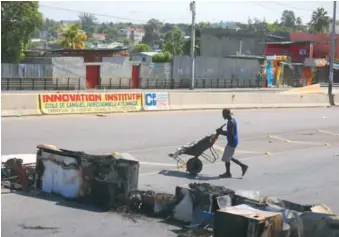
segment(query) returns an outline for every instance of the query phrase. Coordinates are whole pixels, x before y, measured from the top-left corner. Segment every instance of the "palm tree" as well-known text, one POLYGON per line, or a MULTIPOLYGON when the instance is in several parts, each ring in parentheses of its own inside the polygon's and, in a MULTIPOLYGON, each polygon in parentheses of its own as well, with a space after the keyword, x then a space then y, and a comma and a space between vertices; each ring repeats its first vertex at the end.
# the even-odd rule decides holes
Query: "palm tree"
POLYGON ((329 27, 330 19, 327 12, 324 8, 318 8, 314 11, 313 11, 311 20, 309 24, 311 28, 311 30, 317 33, 321 33, 325 32, 328 28, 329 27))
POLYGON ((61 46, 64 48, 81 49, 85 48, 84 42, 83 41, 87 40, 87 38, 86 34, 80 31, 80 29, 79 25, 72 25, 64 29, 62 35, 64 39, 61 43, 61 46))

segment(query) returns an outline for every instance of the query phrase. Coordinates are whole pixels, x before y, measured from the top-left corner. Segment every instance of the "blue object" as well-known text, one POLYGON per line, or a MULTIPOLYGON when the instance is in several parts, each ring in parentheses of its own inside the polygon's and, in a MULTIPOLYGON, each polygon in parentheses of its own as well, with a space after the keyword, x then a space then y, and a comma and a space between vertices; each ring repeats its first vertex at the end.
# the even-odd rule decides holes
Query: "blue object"
POLYGON ((146 93, 145 96, 145 105, 148 106, 156 106, 157 102, 156 104, 156 93, 146 93))
POLYGON ((233 117, 232 120, 227 122, 227 135, 228 145, 235 148, 238 144, 238 134, 237 123, 235 119, 233 117), (232 130, 232 128, 234 132, 233 135, 230 133, 228 132, 232 130))
POLYGON ((193 219, 190 225, 186 227, 192 228, 195 227, 204 227, 208 226, 212 228, 214 227, 214 213, 204 211, 198 207, 196 210, 195 208, 193 215, 193 219))

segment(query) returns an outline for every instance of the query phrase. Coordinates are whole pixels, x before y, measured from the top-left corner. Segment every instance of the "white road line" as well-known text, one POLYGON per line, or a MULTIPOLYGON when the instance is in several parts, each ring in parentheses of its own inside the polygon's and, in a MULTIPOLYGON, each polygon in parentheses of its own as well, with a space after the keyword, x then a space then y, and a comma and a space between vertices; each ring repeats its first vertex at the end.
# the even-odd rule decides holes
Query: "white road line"
MULTIPOLYGON (((236 149, 235 153, 239 153, 250 154, 264 154, 264 152, 253 151, 237 150, 236 149)), ((217 150, 221 151, 222 153, 224 150, 224 148, 220 146, 216 145, 212 146, 217 150)))
MULTIPOLYGON (((272 154, 269 156, 263 155, 259 155, 243 158, 239 160, 243 161, 247 161, 257 159, 269 159, 274 156, 287 154, 291 153, 304 151, 307 150, 320 149, 320 147, 313 147, 309 148, 299 149, 282 152, 272 154)), ((158 175, 160 171, 157 171, 155 172, 142 173, 138 175, 140 176, 145 176, 158 175)), ((204 163, 204 167, 209 167, 217 165, 220 165, 224 163, 222 162, 215 162, 217 163, 205 164, 204 163)), ((323 147, 323 149, 326 149, 328 147, 323 147)))
POLYGON ((14 158, 19 158, 23 160, 23 164, 31 163, 35 163, 36 161, 36 154, 10 154, 8 155, 1 155, 1 162, 5 162, 9 159, 14 158))
MULTIPOLYGON (((1 160, 2 162, 6 162, 9 159, 14 158, 18 158, 22 159, 24 164, 31 163, 35 163, 36 161, 36 154, 12 154, 8 155, 1 155, 1 160)), ((139 163, 140 165, 157 166, 173 167, 177 167, 177 165, 172 163, 166 163, 148 162, 140 161, 139 163)))
POLYGON ((147 162, 139 162, 140 165, 156 166, 162 166, 173 167, 177 167, 177 164, 165 163, 148 162, 147 162))
POLYGON ((319 134, 320 133, 336 136, 339 136, 339 133, 335 133, 324 130, 318 130, 319 134))
POLYGON ((322 146, 324 145, 329 146, 330 144, 325 142, 321 143, 322 142, 316 142, 300 141, 296 141, 287 139, 274 135, 269 135, 269 138, 272 138, 277 140, 287 142, 285 143, 301 144, 317 145, 322 146))

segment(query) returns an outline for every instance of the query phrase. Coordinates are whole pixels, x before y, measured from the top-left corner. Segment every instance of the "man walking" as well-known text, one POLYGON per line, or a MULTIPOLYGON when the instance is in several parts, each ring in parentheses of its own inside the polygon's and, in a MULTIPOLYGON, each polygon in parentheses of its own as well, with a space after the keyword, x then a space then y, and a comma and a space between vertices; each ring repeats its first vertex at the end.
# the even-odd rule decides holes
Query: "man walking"
POLYGON ((221 160, 225 162, 226 172, 218 177, 223 178, 231 178, 232 176, 230 170, 231 161, 240 166, 242 170, 242 176, 244 176, 248 168, 248 166, 242 163, 238 160, 234 158, 233 157, 235 150, 238 145, 238 137, 237 122, 232 116, 230 109, 223 109, 222 114, 223 118, 228 121, 227 122, 227 131, 223 131, 222 128, 220 128, 216 130, 217 134, 223 135, 226 136, 227 140, 227 144, 224 151, 222 158, 223 159, 221 160))

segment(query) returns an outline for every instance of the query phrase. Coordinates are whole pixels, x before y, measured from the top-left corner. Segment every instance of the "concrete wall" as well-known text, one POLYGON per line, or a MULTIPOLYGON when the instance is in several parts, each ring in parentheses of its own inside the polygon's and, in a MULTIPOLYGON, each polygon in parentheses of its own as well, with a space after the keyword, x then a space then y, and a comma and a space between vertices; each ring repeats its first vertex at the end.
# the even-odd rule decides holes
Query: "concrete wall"
POLYGON ((86 68, 84 64, 83 59, 82 57, 54 57, 56 58, 52 58, 53 74, 53 83, 66 84, 67 84, 69 79, 69 84, 73 86, 76 89, 84 89, 86 84, 86 68), (80 78, 80 82, 79 84, 79 80, 80 78))
POLYGON ((238 31, 234 30, 220 29, 211 29, 207 28, 202 30, 201 35, 201 47, 200 51, 202 56, 209 57, 225 57, 231 55, 235 55, 240 52, 240 46, 242 40, 241 53, 247 55, 263 55, 264 51, 264 45, 265 37, 264 33, 248 32, 238 31))
POLYGON ((117 56, 115 57, 103 57, 102 60, 102 64, 100 70, 101 83, 104 87, 105 85, 109 86, 111 84, 112 86, 116 86, 129 87, 129 85, 132 73, 132 69, 133 63, 128 59, 130 58, 126 57, 117 56))
POLYGON ((1 77, 4 78, 9 77, 7 78, 20 77, 29 77, 36 78, 34 77, 40 78, 44 77, 44 78, 48 77, 52 77, 52 71, 53 73, 52 65, 50 64, 12 64, 2 63, 1 66, 1 77))
MULTIPOLYGON (((168 91, 169 95, 169 100, 170 110, 181 110, 204 109, 219 109, 227 107, 230 108, 281 108, 304 107, 323 107, 329 105, 327 94, 292 94, 268 93, 249 93, 205 92, 190 92, 181 91, 168 91)), ((36 93, 20 93, 18 94, 6 93, 1 94, 2 109, 1 107, 2 116, 35 115, 41 114, 41 111, 38 109, 40 104, 36 93)), ((93 110, 92 112, 102 113, 99 107, 98 110, 93 110)), ((114 110, 116 112, 127 112, 124 108, 120 111, 114 110)), ((339 103, 338 99, 339 97, 335 96, 336 103, 339 103)), ((143 110, 141 106, 139 111, 143 110)), ((129 91, 124 91, 128 93, 129 91)))
MULTIPOLYGON (((199 56, 201 57, 196 57, 195 64, 195 77, 198 81, 199 79, 214 80, 218 79, 225 80, 237 79, 246 80, 254 80, 256 76, 260 69, 260 64, 259 60, 255 59, 231 58, 227 58, 205 57, 199 56)), ((173 63, 173 78, 176 83, 182 79, 191 79, 191 58, 188 56, 175 56, 173 63)))
POLYGON ((142 63, 140 66, 140 84, 141 88, 164 87, 164 88, 169 86, 172 78, 172 64, 170 63, 142 63))

